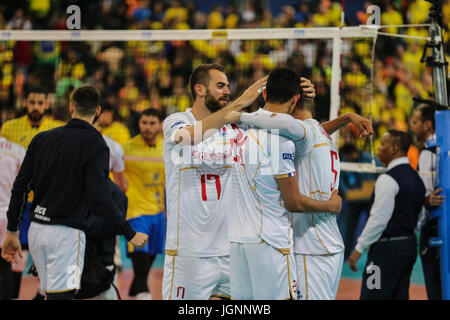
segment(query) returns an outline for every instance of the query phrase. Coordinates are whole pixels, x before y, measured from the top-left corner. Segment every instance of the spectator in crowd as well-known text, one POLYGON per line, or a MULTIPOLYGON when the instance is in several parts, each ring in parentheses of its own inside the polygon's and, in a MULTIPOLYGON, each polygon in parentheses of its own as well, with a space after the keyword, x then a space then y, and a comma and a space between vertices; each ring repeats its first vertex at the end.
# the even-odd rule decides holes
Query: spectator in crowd
POLYGON ((112 139, 122 145, 130 139, 130 135, 129 130, 125 125, 115 120, 116 112, 116 108, 109 104, 105 104, 100 115, 98 119, 97 126, 98 130, 104 135, 112 139))

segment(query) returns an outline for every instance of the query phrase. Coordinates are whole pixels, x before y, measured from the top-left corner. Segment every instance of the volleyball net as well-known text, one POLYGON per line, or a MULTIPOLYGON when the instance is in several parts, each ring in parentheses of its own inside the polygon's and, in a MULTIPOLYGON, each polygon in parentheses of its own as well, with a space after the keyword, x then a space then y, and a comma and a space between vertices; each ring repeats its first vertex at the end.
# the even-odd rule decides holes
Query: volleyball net
MULTIPOLYGON (((13 30, 0 32, 0 104, 3 122, 24 111, 24 94, 26 86, 41 85, 50 89, 49 98, 53 117, 67 122, 69 93, 84 82, 96 86, 102 94, 104 104, 115 110, 116 120, 129 128, 131 136, 137 133, 135 114, 149 107, 160 109, 166 116, 172 113, 186 110, 192 103, 188 86, 189 75, 196 66, 203 63, 217 63, 223 65, 229 81, 232 98, 236 98, 252 83, 276 67, 290 67, 313 82, 316 90, 315 107, 315 118, 321 122, 329 120, 347 112, 354 112, 371 119, 375 128, 374 136, 367 140, 358 139, 358 130, 350 125, 331 136, 338 148, 353 144, 360 151, 370 155, 368 162, 356 163, 344 157, 341 166, 343 171, 382 173, 383 168, 374 161, 380 138, 388 128, 406 129, 413 102, 410 92, 414 91, 423 98, 429 98, 432 93, 431 75, 420 61, 424 40, 428 39, 426 34, 402 34, 390 33, 389 41, 379 39, 383 30, 396 31, 405 26, 361 26, 352 27, 291 28, 196 30, 82 30, 78 31, 56 30, 13 30), (408 58, 400 66, 395 60, 388 66, 379 65, 384 58, 383 51, 392 46, 408 58), (395 76, 395 89, 384 81, 388 76, 395 76), (390 94, 394 96, 394 100, 385 98, 390 94)), ((258 100, 247 111, 252 111, 263 105, 264 101, 258 100)), ((419 24, 413 28, 426 27, 419 24)))

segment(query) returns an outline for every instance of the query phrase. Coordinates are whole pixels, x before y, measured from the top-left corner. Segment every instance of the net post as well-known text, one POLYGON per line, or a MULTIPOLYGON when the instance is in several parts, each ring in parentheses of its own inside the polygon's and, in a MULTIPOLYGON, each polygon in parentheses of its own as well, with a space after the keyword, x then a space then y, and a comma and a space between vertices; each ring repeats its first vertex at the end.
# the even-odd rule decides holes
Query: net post
POLYGON ((446 300, 450 300, 450 215, 450 208, 449 204, 450 192, 450 136, 448 133, 448 129, 450 126, 450 110, 435 111, 436 137, 436 141, 438 148, 438 171, 439 180, 437 188, 442 188, 443 190, 441 194, 444 195, 444 201, 436 210, 432 211, 432 218, 439 218, 438 229, 439 239, 429 239, 437 243, 440 248, 441 280, 442 286, 442 299, 446 300))

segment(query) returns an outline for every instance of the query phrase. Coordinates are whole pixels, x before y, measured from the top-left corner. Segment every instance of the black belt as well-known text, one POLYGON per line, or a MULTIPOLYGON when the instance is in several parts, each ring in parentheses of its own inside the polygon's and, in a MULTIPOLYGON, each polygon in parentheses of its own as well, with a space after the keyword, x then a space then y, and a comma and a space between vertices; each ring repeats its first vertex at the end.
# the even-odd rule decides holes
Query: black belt
POLYGON ((413 235, 405 236, 389 237, 384 237, 378 240, 377 242, 381 242, 394 241, 405 240, 410 239, 414 237, 415 237, 414 233, 413 235))

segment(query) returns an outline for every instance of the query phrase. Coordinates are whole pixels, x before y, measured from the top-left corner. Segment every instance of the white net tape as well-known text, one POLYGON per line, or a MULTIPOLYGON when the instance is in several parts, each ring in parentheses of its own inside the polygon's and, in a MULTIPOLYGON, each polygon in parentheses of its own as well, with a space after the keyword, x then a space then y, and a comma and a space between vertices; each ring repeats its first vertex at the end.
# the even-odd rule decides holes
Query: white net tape
MULTIPOLYGON (((277 39, 281 40, 296 39, 331 39, 333 42, 332 75, 330 87, 330 118, 337 117, 340 106, 340 99, 339 84, 341 80, 341 70, 340 55, 343 39, 360 38, 372 38, 374 42, 382 26, 371 27, 365 26, 352 27, 298 28, 244 29, 197 30, 77 30, 73 31, 61 30, 4 30, 0 32, 0 41, 81 41, 157 41, 200 40, 254 40, 277 39)), ((374 161, 370 163, 341 162, 341 170, 346 171, 379 173, 384 171, 384 167, 376 167, 374 161)), ((333 135, 335 142, 337 144, 337 135, 333 135)))

